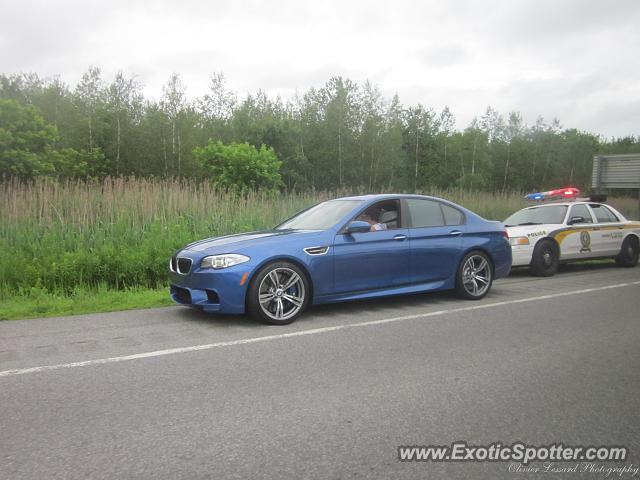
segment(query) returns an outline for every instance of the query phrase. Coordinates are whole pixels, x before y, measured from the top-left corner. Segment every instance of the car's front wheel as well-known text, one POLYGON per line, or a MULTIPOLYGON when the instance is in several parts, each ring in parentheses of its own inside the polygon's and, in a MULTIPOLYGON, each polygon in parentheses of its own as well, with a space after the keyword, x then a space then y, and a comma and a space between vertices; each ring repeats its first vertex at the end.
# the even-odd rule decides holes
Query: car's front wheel
POLYGON ((633 267, 637 264, 639 259, 640 251, 639 243, 637 238, 633 236, 628 236, 622 243, 621 251, 615 259, 617 264, 624 267, 633 267))
POLYGON ((255 318, 264 323, 275 325, 283 325, 288 324, 296 320, 308 305, 310 298, 310 287, 305 274, 299 267, 289 262, 282 261, 269 264, 262 268, 254 277, 248 290, 247 305, 249 313, 255 318))
POLYGON ((456 292, 461 298, 474 300, 478 300, 484 297, 489 291, 492 285, 493 277, 493 269, 491 260, 485 253, 478 251, 471 251, 462 260, 458 268, 456 284, 456 292))

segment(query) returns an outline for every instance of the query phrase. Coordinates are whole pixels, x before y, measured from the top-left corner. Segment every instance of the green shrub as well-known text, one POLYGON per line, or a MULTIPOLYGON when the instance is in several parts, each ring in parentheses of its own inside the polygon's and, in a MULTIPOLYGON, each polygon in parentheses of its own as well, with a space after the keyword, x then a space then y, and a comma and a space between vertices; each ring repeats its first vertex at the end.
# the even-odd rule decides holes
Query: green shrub
POLYGON ((233 143, 226 145, 219 141, 210 140, 207 146, 194 149, 194 155, 197 162, 208 177, 212 179, 217 186, 223 189, 242 192, 263 189, 273 190, 283 185, 280 172, 282 164, 278 159, 273 149, 263 145, 258 149, 247 143, 233 143))

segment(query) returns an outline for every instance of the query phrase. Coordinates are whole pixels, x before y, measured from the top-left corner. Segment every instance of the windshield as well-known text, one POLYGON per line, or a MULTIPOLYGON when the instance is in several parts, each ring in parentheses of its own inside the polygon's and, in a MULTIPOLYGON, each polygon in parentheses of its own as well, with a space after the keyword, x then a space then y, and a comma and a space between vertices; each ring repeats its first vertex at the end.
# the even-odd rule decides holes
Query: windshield
POLYGON ((564 220, 568 206, 564 205, 550 205, 548 206, 532 207, 521 210, 512 215, 503 222, 507 226, 532 225, 541 224, 562 224, 564 220))
POLYGON ((277 230, 293 229, 306 230, 324 230, 333 226, 355 207, 363 201, 360 200, 332 200, 319 204, 301 212, 295 216, 276 227, 277 230))

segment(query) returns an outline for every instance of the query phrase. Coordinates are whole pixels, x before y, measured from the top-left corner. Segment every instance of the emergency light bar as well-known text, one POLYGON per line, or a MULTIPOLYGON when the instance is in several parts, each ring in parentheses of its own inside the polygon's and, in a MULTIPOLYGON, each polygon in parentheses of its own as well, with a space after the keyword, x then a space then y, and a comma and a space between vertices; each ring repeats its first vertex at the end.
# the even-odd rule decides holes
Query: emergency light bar
POLYGON ((580 194, 580 190, 576 188, 572 187, 568 187, 544 192, 538 192, 527 194, 524 199, 538 201, 566 199, 574 199, 580 194))

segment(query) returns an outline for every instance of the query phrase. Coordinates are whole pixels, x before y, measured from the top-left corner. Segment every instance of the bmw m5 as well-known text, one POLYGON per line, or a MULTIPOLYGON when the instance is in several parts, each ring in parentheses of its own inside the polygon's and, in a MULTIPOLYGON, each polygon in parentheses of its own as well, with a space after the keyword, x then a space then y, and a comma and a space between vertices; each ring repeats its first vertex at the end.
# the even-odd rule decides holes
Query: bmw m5
POLYGON ((325 201, 301 212, 268 231, 245 233, 201 240, 185 246, 170 259, 170 293, 175 302, 211 312, 238 314, 247 312, 262 322, 279 325, 287 324, 298 318, 309 305, 439 290, 454 289, 461 298, 475 300, 483 298, 490 291, 493 279, 508 276, 511 266, 511 249, 505 229, 501 223, 486 220, 461 206, 440 198, 407 194, 397 195, 385 194, 347 197, 325 201))

